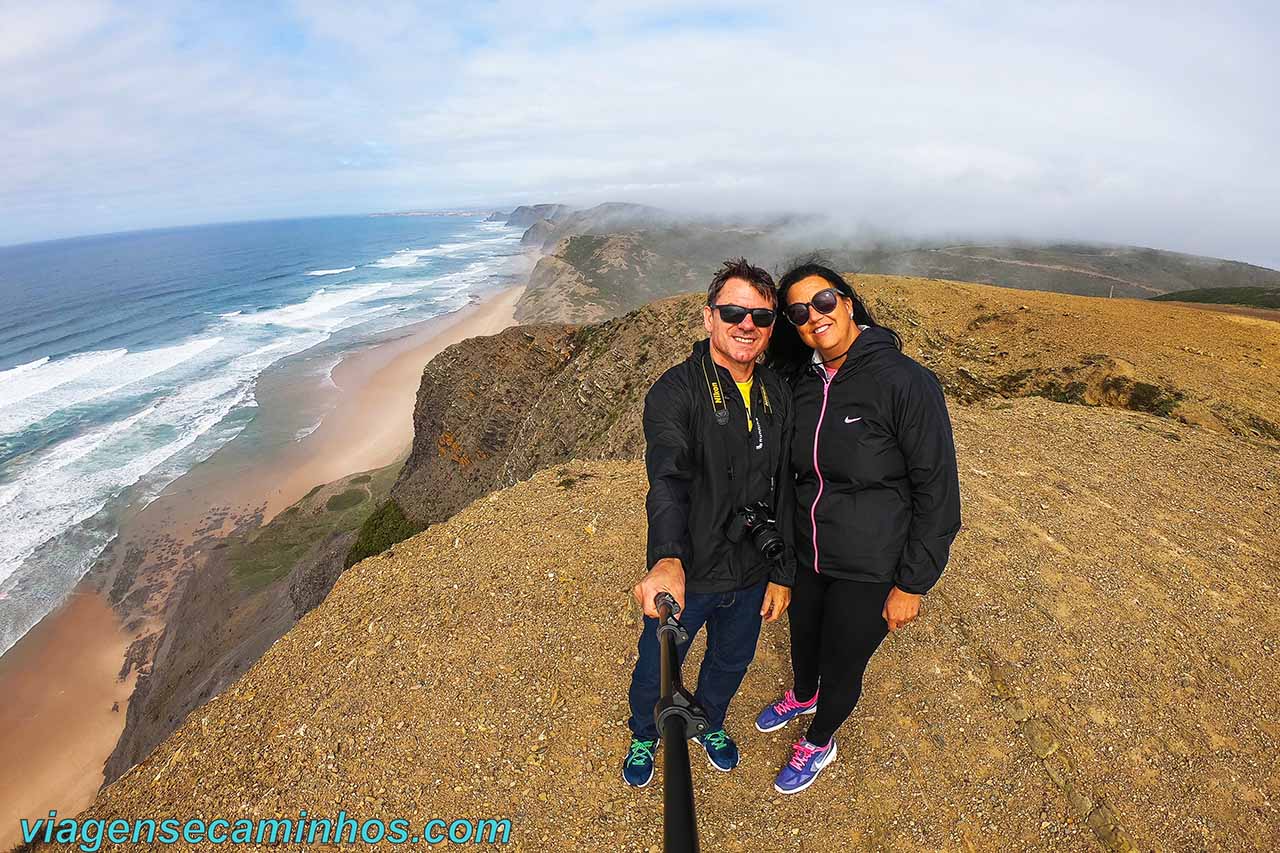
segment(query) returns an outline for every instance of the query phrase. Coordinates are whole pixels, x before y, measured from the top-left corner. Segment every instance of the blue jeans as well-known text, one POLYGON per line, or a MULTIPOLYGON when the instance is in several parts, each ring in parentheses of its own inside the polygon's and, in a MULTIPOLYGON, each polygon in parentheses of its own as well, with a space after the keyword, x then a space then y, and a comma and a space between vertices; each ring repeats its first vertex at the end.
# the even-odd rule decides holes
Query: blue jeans
MULTIPOLYGON (((694 698, 706 712, 710 731, 722 728, 729 704, 739 688, 755 652, 762 621, 760 614, 767 582, 729 593, 687 594, 684 611, 678 617, 690 635, 689 641, 677 647, 682 664, 697 632, 705 625, 707 630, 707 649, 700 670, 694 698)), ((660 693, 660 647, 656 635, 657 619, 645 617, 643 630, 638 643, 638 658, 633 674, 629 694, 631 717, 628 724, 634 736, 642 740, 655 740, 658 736, 654 716, 654 708, 660 693)))

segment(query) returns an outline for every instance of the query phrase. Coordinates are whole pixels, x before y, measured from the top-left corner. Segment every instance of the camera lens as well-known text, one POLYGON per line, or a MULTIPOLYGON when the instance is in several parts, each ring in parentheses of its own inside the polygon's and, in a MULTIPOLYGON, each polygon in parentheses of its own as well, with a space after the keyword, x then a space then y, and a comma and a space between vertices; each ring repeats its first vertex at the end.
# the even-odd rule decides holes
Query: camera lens
POLYGON ((785 547, 782 539, 776 528, 771 524, 766 523, 756 527, 752 534, 753 542, 758 551, 767 558, 773 560, 780 559, 784 553, 785 547))

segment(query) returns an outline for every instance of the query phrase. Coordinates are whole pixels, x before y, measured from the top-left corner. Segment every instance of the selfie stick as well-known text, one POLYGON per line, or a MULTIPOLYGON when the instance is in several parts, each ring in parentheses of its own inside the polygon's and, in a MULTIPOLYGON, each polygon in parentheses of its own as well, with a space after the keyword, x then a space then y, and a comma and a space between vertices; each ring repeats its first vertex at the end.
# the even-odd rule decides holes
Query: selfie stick
POLYGON ((660 648, 660 697, 655 707, 655 718, 664 748, 664 853, 696 853, 699 849, 687 737, 704 733, 708 725, 705 713, 682 684, 680 659, 676 646, 689 640, 688 632, 675 616, 681 610, 670 593, 661 592, 654 599, 659 621, 657 632, 660 648))

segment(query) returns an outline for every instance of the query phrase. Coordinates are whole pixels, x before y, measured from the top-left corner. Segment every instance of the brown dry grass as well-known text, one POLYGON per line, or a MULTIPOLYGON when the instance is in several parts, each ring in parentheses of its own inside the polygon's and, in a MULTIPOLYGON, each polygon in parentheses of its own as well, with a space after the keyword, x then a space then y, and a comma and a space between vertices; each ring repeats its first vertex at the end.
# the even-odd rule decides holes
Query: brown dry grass
POLYGON ((1165 408, 1176 419, 1280 447, 1280 322, 1166 303, 1076 296, 927 279, 859 275, 850 280, 867 295, 880 320, 896 327, 907 340, 907 352, 936 370, 953 396, 970 400, 995 395, 1018 396, 1033 393, 1064 401, 1132 407, 1153 411, 1165 408), (1139 393, 1133 406, 1129 403, 1138 382, 1149 387, 1152 406, 1139 393))

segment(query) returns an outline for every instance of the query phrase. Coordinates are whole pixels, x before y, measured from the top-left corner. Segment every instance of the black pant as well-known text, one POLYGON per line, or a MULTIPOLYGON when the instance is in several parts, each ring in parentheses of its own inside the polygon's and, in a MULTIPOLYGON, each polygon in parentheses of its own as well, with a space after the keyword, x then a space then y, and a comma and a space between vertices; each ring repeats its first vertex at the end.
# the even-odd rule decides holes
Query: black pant
POLYGON ((817 710, 805 737, 814 745, 825 746, 837 728, 850 716, 861 694, 864 671, 870 658, 888 633, 888 626, 881 614, 893 583, 871 583, 832 579, 809 570, 799 569, 796 576, 789 616, 795 694, 798 701, 808 701, 821 686, 817 710))

